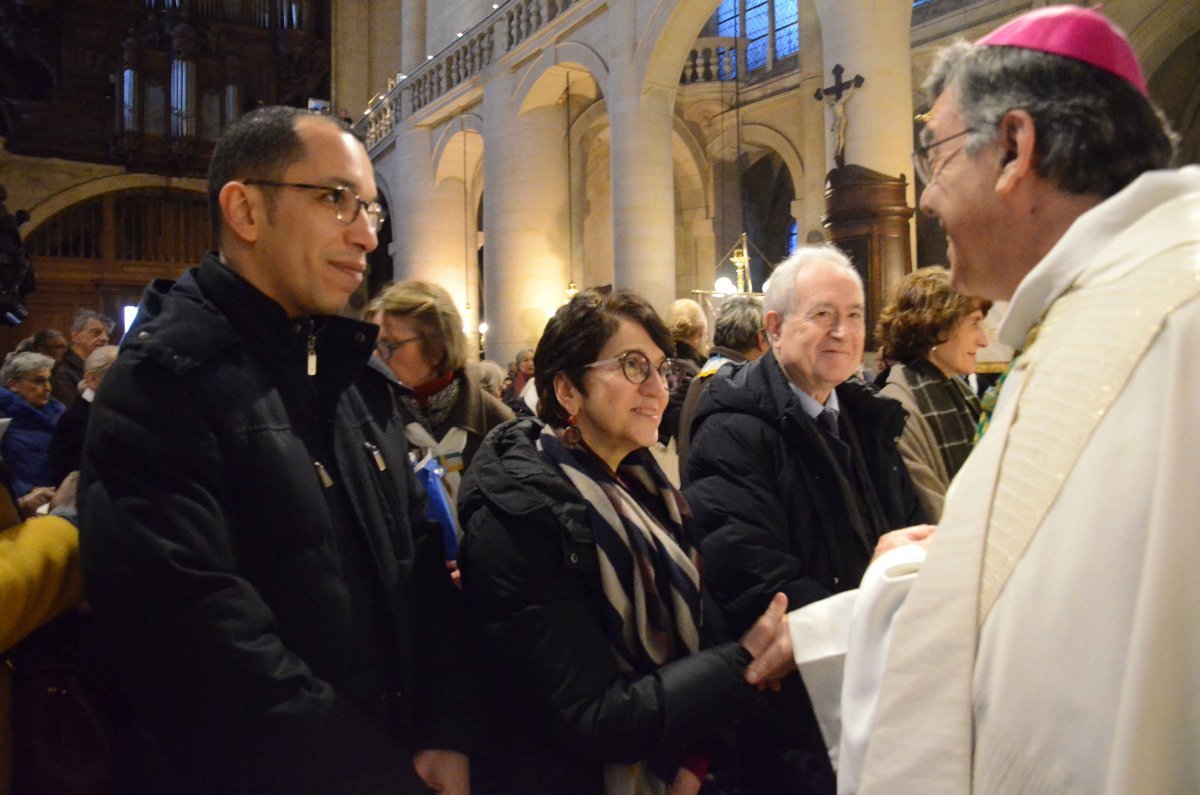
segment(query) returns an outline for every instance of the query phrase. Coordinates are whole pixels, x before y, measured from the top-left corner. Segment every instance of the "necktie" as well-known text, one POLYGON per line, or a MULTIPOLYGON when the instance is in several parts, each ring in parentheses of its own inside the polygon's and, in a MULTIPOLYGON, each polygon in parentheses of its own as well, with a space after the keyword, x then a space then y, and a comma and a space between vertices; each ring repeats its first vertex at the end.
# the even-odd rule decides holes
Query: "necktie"
POLYGON ((836 409, 830 408, 824 408, 819 414, 817 418, 823 429, 831 436, 835 439, 841 440, 838 419, 838 413, 836 409))

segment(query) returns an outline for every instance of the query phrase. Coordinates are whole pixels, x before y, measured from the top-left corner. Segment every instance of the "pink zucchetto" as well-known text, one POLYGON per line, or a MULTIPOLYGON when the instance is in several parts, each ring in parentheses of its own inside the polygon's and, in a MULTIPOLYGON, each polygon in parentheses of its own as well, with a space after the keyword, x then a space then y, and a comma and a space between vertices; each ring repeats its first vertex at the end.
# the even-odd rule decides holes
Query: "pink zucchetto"
POLYGON ((977 46, 1007 46, 1033 50, 1078 60, 1109 72, 1129 82, 1144 95, 1148 94, 1146 83, 1137 58, 1125 34, 1110 21, 1095 10, 1069 5, 1062 5, 1035 10, 1020 16, 977 41, 977 46))

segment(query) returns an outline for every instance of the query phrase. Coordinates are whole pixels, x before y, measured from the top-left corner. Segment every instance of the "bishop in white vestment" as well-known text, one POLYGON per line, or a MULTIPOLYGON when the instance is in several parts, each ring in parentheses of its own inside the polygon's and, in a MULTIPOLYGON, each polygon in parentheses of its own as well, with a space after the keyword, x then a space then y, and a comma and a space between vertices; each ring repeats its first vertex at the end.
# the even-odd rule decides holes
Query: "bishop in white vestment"
MULTIPOLYGON (((954 283, 962 292, 1011 303, 1000 330, 1001 341, 1019 350, 987 432, 950 487, 940 528, 923 563, 911 555, 884 593, 891 604, 855 603, 841 697, 841 793, 1200 793, 1200 453, 1200 166, 1168 171, 1174 139, 1148 98, 1140 67, 1124 35, 1096 11, 1068 6, 1039 9, 1009 23, 974 45, 956 45, 936 63, 930 85, 935 101, 915 159, 926 188, 920 205, 947 230, 954 283)), ((813 637, 799 615, 790 618, 800 663, 830 657, 801 647, 813 637)))

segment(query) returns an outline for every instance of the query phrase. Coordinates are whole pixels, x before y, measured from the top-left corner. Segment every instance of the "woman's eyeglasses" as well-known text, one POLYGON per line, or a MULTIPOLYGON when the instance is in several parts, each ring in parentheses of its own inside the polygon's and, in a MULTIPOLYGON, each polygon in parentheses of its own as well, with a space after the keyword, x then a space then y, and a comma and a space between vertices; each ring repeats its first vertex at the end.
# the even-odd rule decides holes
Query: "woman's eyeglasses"
POLYGON ((586 365, 586 369, 617 364, 628 381, 636 385, 642 384, 649 378, 652 371, 656 372, 669 391, 675 389, 681 384, 684 374, 677 360, 667 357, 656 367, 652 366, 648 357, 640 351, 631 350, 622 353, 615 357, 597 361, 586 365))
POLYGON ((425 338, 428 335, 419 335, 405 339, 396 341, 387 341, 380 339, 376 344, 376 350, 380 357, 384 362, 389 361, 396 351, 408 344, 425 338))

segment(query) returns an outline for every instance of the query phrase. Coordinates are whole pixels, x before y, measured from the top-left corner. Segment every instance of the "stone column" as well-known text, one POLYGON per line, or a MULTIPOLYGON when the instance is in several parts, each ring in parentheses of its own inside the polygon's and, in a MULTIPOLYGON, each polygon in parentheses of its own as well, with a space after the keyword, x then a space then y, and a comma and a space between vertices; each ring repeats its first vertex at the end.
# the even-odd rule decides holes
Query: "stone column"
MULTIPOLYGON (((846 166, 857 166, 889 177, 905 179, 904 201, 910 209, 915 203, 911 158, 913 113, 910 50, 911 2, 880 3, 873 0, 814 0, 821 30, 824 86, 831 84, 833 67, 839 63, 846 69, 842 80, 851 80, 857 74, 864 75, 865 82, 848 101, 845 160, 846 166)), ((910 219, 902 224, 908 233, 900 248, 906 249, 903 266, 889 258, 882 263, 882 295, 889 295, 899 279, 911 266, 915 250, 915 237, 910 219)), ((832 111, 827 106, 824 113, 826 132, 826 167, 833 168, 836 148, 830 128, 833 120, 832 111)), ((833 228, 831 237, 838 239, 841 233, 833 228)))
POLYGON ((675 297, 675 207, 672 145, 673 91, 654 86, 643 93, 627 66, 612 73, 610 83, 617 81, 617 87, 608 97, 611 126, 614 286, 633 290, 649 300, 659 312, 664 312, 675 297))
MULTIPOLYGON (((814 0, 821 29, 824 86, 832 84, 832 68, 839 63, 846 69, 842 80, 850 80, 858 73, 865 77, 864 85, 856 89, 845 105, 848 119, 845 149, 845 162, 894 176, 904 174, 909 184, 907 199, 913 205, 911 152, 913 107, 910 56, 910 31, 912 4, 908 2, 878 2, 874 0, 814 0)), ((826 170, 833 169, 836 147, 831 129, 833 122, 832 110, 827 106, 824 111, 826 134, 826 170)))
POLYGON ((513 95, 517 77, 507 72, 490 80, 484 88, 483 109, 485 139, 484 180, 487 189, 484 204, 485 251, 484 256, 484 287, 488 358, 509 362, 520 348, 532 346, 540 338, 549 317, 566 299, 569 271, 568 205, 565 113, 556 105, 532 107, 519 115, 513 95))
POLYGON ((426 12, 427 0, 403 0, 402 16, 403 20, 401 35, 401 72, 410 73, 425 62, 427 53, 426 46, 426 12))
POLYGON ((404 125, 396 133, 395 153, 386 160, 387 183, 393 187, 389 200, 389 224, 393 224, 393 278, 397 280, 421 279, 441 283, 457 297, 462 293, 464 230, 461 180, 447 179, 435 186, 432 153, 432 135, 429 128, 404 125))

